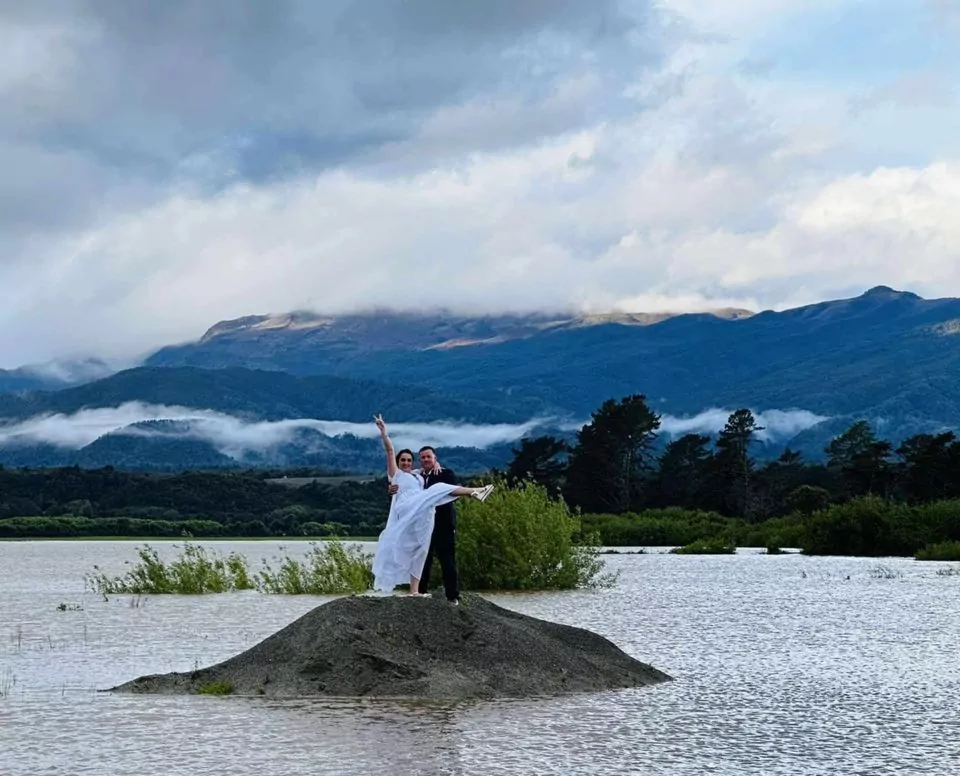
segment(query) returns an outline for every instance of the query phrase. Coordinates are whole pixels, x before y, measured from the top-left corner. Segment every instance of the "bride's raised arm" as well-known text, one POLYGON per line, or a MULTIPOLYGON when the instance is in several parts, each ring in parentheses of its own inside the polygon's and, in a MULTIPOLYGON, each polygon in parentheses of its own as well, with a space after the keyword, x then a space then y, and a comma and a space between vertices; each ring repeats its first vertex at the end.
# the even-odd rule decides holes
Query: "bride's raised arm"
POLYGON ((396 458, 392 442, 387 432, 385 422, 380 414, 375 416, 375 422, 380 431, 382 441, 386 456, 388 478, 392 481, 397 471, 397 465, 396 458))

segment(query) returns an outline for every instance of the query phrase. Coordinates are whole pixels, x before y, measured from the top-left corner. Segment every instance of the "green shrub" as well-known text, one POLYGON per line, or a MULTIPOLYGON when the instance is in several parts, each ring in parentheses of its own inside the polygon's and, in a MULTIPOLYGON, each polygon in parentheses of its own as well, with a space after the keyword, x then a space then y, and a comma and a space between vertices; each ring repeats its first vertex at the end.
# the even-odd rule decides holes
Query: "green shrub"
POLYGON ((818 555, 866 555, 871 556, 887 554, 886 547, 892 542, 892 527, 889 521, 889 505, 882 499, 875 497, 868 497, 837 505, 813 514, 810 519, 802 547, 804 553, 818 555))
POLYGON ((960 541, 947 541, 928 545, 916 553, 916 559, 923 561, 960 561, 960 541))
POLYGON ((723 517, 717 513, 677 508, 668 508, 618 515, 592 514, 583 516, 583 530, 587 533, 598 533, 600 542, 605 546, 673 546, 684 545, 700 539, 711 539, 730 534, 739 521, 723 517))
POLYGON ((223 681, 216 681, 201 686, 197 688, 197 694, 222 696, 232 694, 234 690, 233 686, 229 682, 223 681))
POLYGON ((287 556, 279 560, 279 566, 275 571, 265 560, 263 570, 256 575, 256 588, 262 592, 273 594, 305 594, 328 595, 358 593, 368 591, 373 585, 372 561, 373 556, 355 544, 347 545, 339 540, 331 540, 320 543, 311 542, 311 548, 304 561, 287 556))
POLYGON ((699 540, 677 548, 670 550, 671 554, 733 554, 737 551, 735 545, 730 544, 721 539, 715 539, 711 540, 699 540))
POLYGON ((769 519, 760 523, 749 523, 738 521, 731 527, 729 537, 738 547, 802 547, 807 526, 808 518, 798 513, 787 517, 769 519))
POLYGON ((921 515, 914 509, 906 505, 892 503, 875 496, 866 496, 841 504, 834 505, 811 516, 808 521, 802 544, 803 551, 808 554, 874 557, 889 555, 912 555, 918 547, 918 537, 922 531, 921 515))
POLYGON ((160 559, 157 551, 147 544, 137 549, 139 560, 129 572, 122 576, 110 577, 95 567, 96 573, 88 575, 86 579, 87 586, 99 594, 105 596, 113 594, 195 594, 218 593, 234 590, 252 589, 254 585, 249 575, 246 560, 235 552, 225 558, 196 544, 184 543, 182 552, 176 559, 168 563, 160 559))
POLYGON ((483 504, 471 499, 459 499, 457 551, 462 587, 473 590, 533 590, 570 589, 613 585, 616 576, 604 572, 604 563, 597 550, 598 536, 582 535, 580 521, 561 498, 551 498, 544 487, 528 482, 509 488, 500 480, 491 496, 483 504), (580 543, 573 541, 579 535, 580 543))
POLYGON ((911 538, 918 548, 924 547, 928 544, 953 541, 960 541, 960 500, 955 499, 932 502, 915 506, 911 509, 915 515, 913 523, 915 531, 911 538))
POLYGON ((823 510, 829 506, 831 498, 829 491, 819 486, 800 485, 787 495, 784 504, 789 512, 794 512, 804 515, 810 515, 823 510))

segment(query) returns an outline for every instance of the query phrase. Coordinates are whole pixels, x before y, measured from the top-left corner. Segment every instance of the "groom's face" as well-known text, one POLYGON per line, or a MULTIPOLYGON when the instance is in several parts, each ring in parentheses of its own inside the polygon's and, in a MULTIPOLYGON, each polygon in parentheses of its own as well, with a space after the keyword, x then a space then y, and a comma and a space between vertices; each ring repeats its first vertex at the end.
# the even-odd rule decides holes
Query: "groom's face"
POLYGON ((421 469, 425 471, 432 471, 436 466, 436 457, 434 451, 426 449, 419 453, 419 461, 421 469))

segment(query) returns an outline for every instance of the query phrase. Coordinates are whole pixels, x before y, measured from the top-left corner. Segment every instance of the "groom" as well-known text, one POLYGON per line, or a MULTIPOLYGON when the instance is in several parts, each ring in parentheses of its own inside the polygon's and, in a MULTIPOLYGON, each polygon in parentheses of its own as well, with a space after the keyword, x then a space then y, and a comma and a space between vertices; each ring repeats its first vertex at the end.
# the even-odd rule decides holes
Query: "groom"
MULTIPOLYGON (((434 526, 429 549, 420 579, 419 587, 422 592, 429 592, 430 574, 434 555, 436 555, 441 565, 445 594, 448 601, 455 605, 459 605, 459 577, 455 553, 456 523, 455 501, 436 507, 434 526)), ((457 484, 454 470, 447 468, 442 468, 437 460, 435 449, 430 446, 424 446, 419 451, 420 473, 424 480, 426 489, 437 483, 457 484)), ((392 496, 398 488, 392 484, 388 490, 392 496)))

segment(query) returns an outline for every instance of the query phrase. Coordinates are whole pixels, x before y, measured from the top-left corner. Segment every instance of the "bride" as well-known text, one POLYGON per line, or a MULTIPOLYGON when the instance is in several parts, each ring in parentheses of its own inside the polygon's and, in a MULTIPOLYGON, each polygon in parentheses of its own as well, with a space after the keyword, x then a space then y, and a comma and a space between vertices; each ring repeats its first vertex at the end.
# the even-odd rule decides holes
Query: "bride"
POLYGON ((462 496, 469 496, 484 501, 493 489, 493 485, 477 488, 462 487, 444 483, 437 483, 426 489, 420 473, 413 470, 414 454, 406 448, 395 454, 383 417, 376 415, 375 419, 386 454, 387 471, 390 482, 398 486, 398 491, 393 497, 386 527, 380 535, 373 565, 375 579, 374 590, 390 592, 398 585, 409 582, 411 596, 428 595, 419 591, 419 581, 430 545, 434 524, 434 511, 437 506, 451 502, 462 496))

